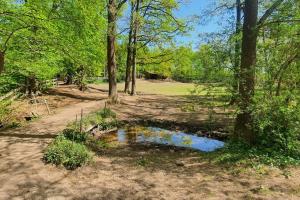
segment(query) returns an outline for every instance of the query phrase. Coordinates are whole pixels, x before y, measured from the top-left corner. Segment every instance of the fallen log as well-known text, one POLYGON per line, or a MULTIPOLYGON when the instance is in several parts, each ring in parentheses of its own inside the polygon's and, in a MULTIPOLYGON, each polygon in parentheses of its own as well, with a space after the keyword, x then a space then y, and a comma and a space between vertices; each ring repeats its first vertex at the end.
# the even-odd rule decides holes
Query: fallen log
POLYGON ((111 129, 106 130, 102 130, 100 131, 95 129, 90 133, 94 136, 92 137, 99 138, 104 135, 107 134, 114 132, 115 132, 119 129, 116 127, 111 129))

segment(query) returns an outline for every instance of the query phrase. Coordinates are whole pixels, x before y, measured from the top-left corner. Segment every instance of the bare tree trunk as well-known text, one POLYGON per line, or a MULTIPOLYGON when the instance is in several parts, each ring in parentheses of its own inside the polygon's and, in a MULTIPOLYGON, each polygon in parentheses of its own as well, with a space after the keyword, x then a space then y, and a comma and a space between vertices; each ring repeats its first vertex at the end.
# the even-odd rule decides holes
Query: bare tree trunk
POLYGON ((137 45, 137 35, 139 28, 139 19, 138 12, 139 14, 140 1, 142 0, 137 0, 136 4, 135 13, 134 27, 133 40, 133 45, 132 62, 132 80, 131 95, 135 95, 136 93, 136 63, 137 45))
POLYGON ((116 69, 116 54, 115 50, 116 30, 116 25, 117 11, 116 0, 108 0, 108 6, 107 4, 108 14, 108 20, 107 41, 107 65, 109 84, 109 98, 111 99, 112 103, 116 103, 118 100, 117 88, 116 69))
POLYGON ((131 5, 130 28, 128 36, 127 53, 126 70, 125 85, 124 92, 127 93, 129 92, 130 81, 131 79, 131 75, 132 57, 132 42, 133 26, 134 8, 135 6, 133 2, 131 5))
POLYGON ((239 93, 241 102, 239 103, 240 112, 237 116, 235 127, 235 136, 242 139, 251 144, 255 143, 255 137, 253 129, 253 120, 251 115, 250 106, 254 95, 255 87, 255 73, 256 57, 257 35, 257 26, 258 4, 258 0, 246 0, 245 3, 244 19, 243 32, 242 44, 241 61, 240 71, 239 88, 239 93))
POLYGON ((241 4, 241 0, 236 0, 236 30, 235 35, 236 35, 235 47, 234 66, 234 78, 232 87, 233 91, 233 94, 231 98, 230 105, 232 105, 236 103, 237 97, 236 95, 239 91, 239 73, 240 61, 240 57, 241 45, 240 40, 237 36, 239 36, 241 31, 241 10, 242 12, 241 4))
POLYGON ((28 96, 31 97, 34 95, 32 94, 36 94, 37 90, 37 86, 36 79, 35 75, 30 75, 28 78, 28 85, 27 83, 28 89, 28 96))
POLYGON ((0 51, 0 73, 1 75, 4 70, 5 55, 5 53, 0 51))

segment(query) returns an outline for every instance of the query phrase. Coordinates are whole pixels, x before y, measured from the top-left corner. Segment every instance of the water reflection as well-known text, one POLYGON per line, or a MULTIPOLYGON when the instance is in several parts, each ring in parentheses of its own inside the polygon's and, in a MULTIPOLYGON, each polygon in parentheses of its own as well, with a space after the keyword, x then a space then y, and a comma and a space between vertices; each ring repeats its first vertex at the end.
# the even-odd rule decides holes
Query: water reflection
POLYGON ((154 127, 132 127, 130 128, 120 129, 115 133, 110 134, 106 135, 103 139, 107 141, 116 141, 120 143, 151 143, 163 145, 169 145, 173 146, 190 148, 206 152, 210 152, 215 150, 224 146, 224 142, 204 137, 200 137, 195 135, 192 135, 181 132, 176 132, 154 127))

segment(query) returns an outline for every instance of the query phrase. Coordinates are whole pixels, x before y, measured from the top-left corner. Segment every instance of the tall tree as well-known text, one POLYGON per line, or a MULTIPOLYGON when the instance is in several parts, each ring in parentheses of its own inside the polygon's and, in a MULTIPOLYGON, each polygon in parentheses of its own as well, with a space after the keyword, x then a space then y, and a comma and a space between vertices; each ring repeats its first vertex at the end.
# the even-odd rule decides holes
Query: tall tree
POLYGON ((117 103, 118 99, 117 88, 117 79, 116 72, 117 74, 116 57, 116 46, 117 24, 117 18, 118 12, 121 8, 126 2, 128 0, 124 0, 117 2, 117 0, 108 0, 107 3, 107 20, 108 24, 107 29, 107 67, 109 83, 109 99, 110 97, 112 103, 117 103))
POLYGON ((131 91, 131 95, 135 95, 136 91, 136 65, 137 47, 137 39, 140 23, 139 13, 141 0, 137 0, 135 10, 134 28, 133 35, 133 41, 132 58, 132 80, 131 91))
POLYGON ((235 128, 235 134, 239 137, 243 138, 250 143, 253 143, 255 139, 252 126, 252 119, 251 115, 250 106, 252 102, 252 98, 254 94, 255 78, 256 51, 257 32, 256 28, 257 24, 258 12, 258 0, 246 0, 245 3, 243 32, 242 45, 241 62, 240 71, 239 92, 241 100, 240 105, 240 112, 237 116, 235 128))
POLYGON ((242 40, 241 63, 240 68, 239 89, 240 103, 239 105, 240 113, 238 113, 236 120, 235 129, 235 133, 236 137, 241 138, 251 144, 255 143, 255 134, 253 128, 253 121, 252 117, 251 106, 253 102, 253 98, 255 90, 255 80, 256 58, 257 40, 259 28, 266 20, 276 9, 284 0, 278 0, 274 2, 270 8, 266 10, 266 11, 258 21, 258 0, 246 0, 245 3, 244 14, 243 35, 242 40))
POLYGON ((130 23, 128 35, 127 54, 126 66, 125 81, 125 85, 124 92, 127 93, 129 92, 129 88, 131 79, 131 75, 132 57, 132 40, 134 20, 135 4, 135 3, 133 0, 131 3, 130 21, 130 23))
POLYGON ((107 34, 107 66, 109 85, 109 96, 111 99, 114 104, 118 99, 117 89, 116 68, 116 54, 115 50, 116 30, 117 10, 116 0, 108 0, 107 8, 108 12, 107 23, 108 21, 107 34))

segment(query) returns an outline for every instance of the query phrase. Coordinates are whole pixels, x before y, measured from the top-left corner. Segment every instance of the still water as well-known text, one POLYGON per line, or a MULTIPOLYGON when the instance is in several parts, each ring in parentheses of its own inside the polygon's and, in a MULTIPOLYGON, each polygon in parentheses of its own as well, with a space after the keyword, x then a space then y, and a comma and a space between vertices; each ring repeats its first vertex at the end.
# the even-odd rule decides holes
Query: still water
POLYGON ((155 127, 132 127, 128 128, 120 129, 117 132, 109 134, 103 137, 103 139, 110 142, 113 141, 124 144, 136 143, 145 144, 149 143, 163 145, 173 146, 180 147, 189 148, 205 152, 211 152, 224 146, 224 142, 217 140, 204 137, 200 137, 195 135, 189 134, 183 132, 171 131, 155 127))

